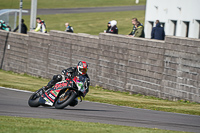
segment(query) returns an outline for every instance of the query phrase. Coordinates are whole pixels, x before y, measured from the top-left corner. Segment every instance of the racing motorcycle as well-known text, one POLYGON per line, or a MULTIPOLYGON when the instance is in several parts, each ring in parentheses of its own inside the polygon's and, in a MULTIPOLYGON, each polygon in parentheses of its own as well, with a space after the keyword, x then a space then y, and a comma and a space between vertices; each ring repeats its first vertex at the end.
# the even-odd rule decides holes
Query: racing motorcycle
POLYGON ((74 100, 79 96, 82 102, 82 97, 84 97, 86 93, 87 83, 87 77, 83 75, 80 76, 77 76, 72 79, 71 78, 67 78, 66 80, 59 82, 54 85, 54 87, 50 88, 49 89, 45 91, 42 89, 40 89, 33 93, 30 97, 28 101, 29 106, 32 107, 39 107, 40 105, 45 106, 55 106, 55 108, 60 109, 62 109, 68 106, 69 105, 73 105, 74 100))

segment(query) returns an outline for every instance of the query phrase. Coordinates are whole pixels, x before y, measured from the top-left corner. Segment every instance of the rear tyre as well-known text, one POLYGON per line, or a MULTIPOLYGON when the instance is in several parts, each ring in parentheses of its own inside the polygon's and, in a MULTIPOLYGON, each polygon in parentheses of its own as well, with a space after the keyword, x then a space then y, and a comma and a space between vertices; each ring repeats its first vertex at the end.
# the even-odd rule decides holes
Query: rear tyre
POLYGON ((78 98, 75 98, 69 105, 72 107, 76 106, 78 103, 78 98))
POLYGON ((39 107, 40 106, 39 102, 40 96, 39 92, 41 91, 41 89, 33 93, 30 97, 28 101, 29 106, 32 107, 39 107))
POLYGON ((75 99, 77 95, 74 91, 70 91, 70 92, 63 93, 57 100, 55 103, 55 108, 58 109, 62 109, 69 105, 71 104, 69 103, 72 103, 74 99, 75 99))

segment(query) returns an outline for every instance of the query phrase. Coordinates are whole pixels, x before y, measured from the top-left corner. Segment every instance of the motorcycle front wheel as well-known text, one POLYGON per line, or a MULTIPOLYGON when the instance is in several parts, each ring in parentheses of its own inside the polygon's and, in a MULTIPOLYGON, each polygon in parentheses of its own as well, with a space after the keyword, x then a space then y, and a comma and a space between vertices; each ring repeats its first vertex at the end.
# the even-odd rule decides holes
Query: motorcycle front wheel
POLYGON ((75 92, 71 90, 71 91, 66 92, 60 95, 56 102, 55 103, 55 108, 58 109, 62 109, 69 105, 72 101, 73 103, 73 101, 76 97, 77 96, 76 92, 75 92))
POLYGON ((39 92, 43 90, 40 89, 39 90, 33 93, 30 97, 28 101, 29 106, 32 107, 39 107, 40 106, 39 102, 40 96, 39 92))

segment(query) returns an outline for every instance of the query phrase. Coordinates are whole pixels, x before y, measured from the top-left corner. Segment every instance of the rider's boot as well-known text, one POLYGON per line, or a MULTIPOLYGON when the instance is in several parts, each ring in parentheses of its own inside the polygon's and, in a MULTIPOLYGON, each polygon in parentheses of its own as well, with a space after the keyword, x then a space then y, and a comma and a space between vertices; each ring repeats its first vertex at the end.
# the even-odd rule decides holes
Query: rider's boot
POLYGON ((43 86, 40 90, 39 92, 38 90, 38 93, 40 96, 45 93, 46 90, 48 90, 48 87, 47 86, 43 86))
POLYGON ((48 86, 44 86, 40 89, 43 89, 45 91, 49 89, 49 87, 48 86))

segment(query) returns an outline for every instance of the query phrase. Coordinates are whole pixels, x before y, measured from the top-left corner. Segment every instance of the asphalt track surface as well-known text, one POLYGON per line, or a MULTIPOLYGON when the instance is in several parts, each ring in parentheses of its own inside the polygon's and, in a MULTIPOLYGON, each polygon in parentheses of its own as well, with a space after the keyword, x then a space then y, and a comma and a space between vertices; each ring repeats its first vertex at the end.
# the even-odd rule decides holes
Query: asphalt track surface
MULTIPOLYGON (((78 8, 66 8, 50 9, 37 9, 37 15, 41 15, 56 14, 61 14, 78 13, 84 13, 101 12, 108 12, 125 11, 132 11, 141 10, 145 10, 146 6, 144 5, 140 5, 142 6, 122 6, 106 7, 94 7, 78 8)), ((22 15, 30 15, 30 9, 28 9, 29 13, 25 13, 22 15)))
POLYGON ((139 127, 156 128, 170 130, 184 131, 195 132, 200 132, 200 116, 172 113, 157 111, 125 107, 99 103, 84 101, 80 103, 75 107, 67 107, 62 110, 56 109, 53 107, 43 107, 33 108, 28 106, 28 99, 32 92, 25 92, 17 90, 11 90, 7 88, 0 87, 0 115, 7 116, 29 117, 38 118, 48 118, 66 120, 70 120, 88 122, 97 122, 109 124, 130 126, 139 127))

